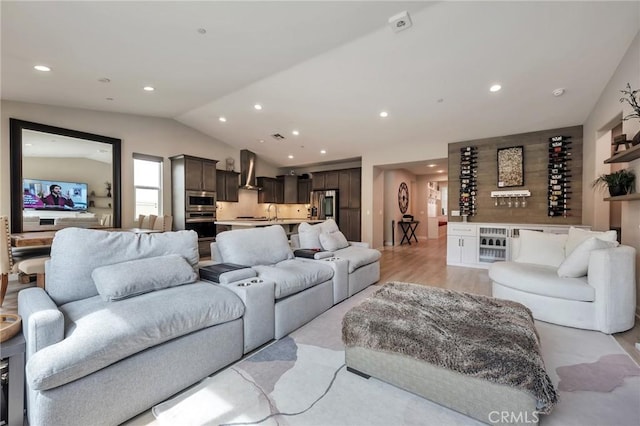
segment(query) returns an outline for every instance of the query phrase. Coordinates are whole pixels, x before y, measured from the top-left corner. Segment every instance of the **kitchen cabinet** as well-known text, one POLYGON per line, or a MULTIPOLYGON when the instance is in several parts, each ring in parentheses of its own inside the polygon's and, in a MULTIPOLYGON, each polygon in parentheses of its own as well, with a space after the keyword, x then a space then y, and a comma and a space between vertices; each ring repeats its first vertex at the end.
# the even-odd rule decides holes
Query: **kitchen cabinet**
POLYGON ((217 170, 216 176, 217 186, 216 195, 218 201, 238 202, 239 198, 239 173, 233 171, 217 170))
POLYGON ((338 171, 339 181, 338 185, 339 197, 339 204, 340 208, 351 208, 360 209, 361 203, 360 201, 361 197, 361 171, 360 167, 355 169, 347 169, 338 171))
POLYGON ((324 190, 325 188, 325 176, 324 172, 314 172, 312 175, 312 190, 324 190))
POLYGON ((283 187, 283 203, 288 204, 298 204, 298 177, 295 175, 284 175, 282 176, 278 176, 278 181, 283 187))
POLYGON ((216 175, 216 166, 217 160, 208 159, 181 154, 170 158, 172 166, 172 179, 174 179, 173 185, 183 190, 210 191, 215 192, 217 188, 216 175))
POLYGON ((505 261, 510 258, 509 252, 510 250, 510 227, 492 225, 478 226, 478 261, 481 263, 485 263, 489 264, 498 261, 505 261))
POLYGON ((339 208, 339 212, 338 221, 340 230, 344 234, 348 241, 361 241, 361 220, 360 209, 339 208))
POLYGON ((258 177, 257 182, 258 186, 262 188, 258 193, 258 203, 276 203, 276 179, 269 177, 258 177))
POLYGON ((297 196, 297 204, 310 204, 310 194, 312 187, 311 179, 304 179, 300 178, 297 182, 298 191, 297 196))
POLYGON ((326 190, 338 189, 339 187, 339 171, 335 170, 337 171, 329 171, 324 173, 324 185, 326 190))

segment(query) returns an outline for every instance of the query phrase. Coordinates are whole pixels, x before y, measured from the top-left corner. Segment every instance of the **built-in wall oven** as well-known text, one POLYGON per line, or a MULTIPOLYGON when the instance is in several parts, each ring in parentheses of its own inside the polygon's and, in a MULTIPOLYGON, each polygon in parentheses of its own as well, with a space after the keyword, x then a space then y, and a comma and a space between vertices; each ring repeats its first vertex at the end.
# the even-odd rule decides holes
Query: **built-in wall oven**
POLYGON ((216 208, 216 192, 204 191, 186 191, 185 202, 185 209, 187 212, 202 211, 211 211, 215 212, 216 208))
POLYGON ((185 217, 185 229, 197 232, 199 239, 213 240, 216 234, 216 227, 215 223, 216 217, 216 212, 215 211, 187 211, 185 217))

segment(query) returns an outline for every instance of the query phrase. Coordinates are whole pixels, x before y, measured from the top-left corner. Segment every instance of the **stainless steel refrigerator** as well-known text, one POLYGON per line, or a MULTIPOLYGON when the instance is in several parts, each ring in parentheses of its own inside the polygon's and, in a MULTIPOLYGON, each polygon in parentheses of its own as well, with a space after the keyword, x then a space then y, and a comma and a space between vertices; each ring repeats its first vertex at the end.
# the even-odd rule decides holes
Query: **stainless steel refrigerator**
POLYGON ((311 218, 320 220, 333 219, 338 223, 338 192, 334 190, 327 191, 311 191, 311 218))

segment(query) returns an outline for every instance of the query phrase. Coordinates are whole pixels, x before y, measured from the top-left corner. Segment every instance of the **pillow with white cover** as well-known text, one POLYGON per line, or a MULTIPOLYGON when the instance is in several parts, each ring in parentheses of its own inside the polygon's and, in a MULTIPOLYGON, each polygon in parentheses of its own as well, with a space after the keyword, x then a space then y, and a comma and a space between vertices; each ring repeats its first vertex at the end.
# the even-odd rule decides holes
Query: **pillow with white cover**
POLYGON ((616 247, 618 245, 617 241, 613 242, 609 241, 605 241, 597 237, 589 237, 577 246, 565 259, 559 267, 557 272, 559 277, 568 278, 575 278, 587 275, 589 262, 590 252, 593 250, 603 249, 616 247))
POLYGON ((565 257, 565 245, 567 238, 567 234, 558 234, 527 230, 519 230, 519 236, 520 248, 518 256, 513 261, 523 263, 528 263, 557 267, 562 263, 565 257))
POLYGON ((195 282, 199 278, 194 269, 182 256, 171 254, 171 255, 152 257, 123 262, 100 267, 93 270, 91 276, 102 299, 106 301, 116 301, 157 290, 195 282))
POLYGON ((345 248, 349 246, 349 244, 346 238, 342 232, 337 231, 335 232, 327 233, 323 233, 319 235, 320 242, 323 249, 332 252, 339 249, 345 248))
POLYGON ((325 233, 339 232, 339 228, 336 222, 332 219, 328 219, 323 222, 314 225, 304 222, 298 226, 298 231, 300 248, 306 249, 323 248, 320 239, 320 234, 325 233))
POLYGON ((570 227, 568 234, 568 238, 565 247, 565 256, 569 256, 575 248, 583 242, 591 237, 595 237, 604 241, 615 242, 617 241, 617 234, 615 230, 602 232, 584 230, 579 228, 570 227))

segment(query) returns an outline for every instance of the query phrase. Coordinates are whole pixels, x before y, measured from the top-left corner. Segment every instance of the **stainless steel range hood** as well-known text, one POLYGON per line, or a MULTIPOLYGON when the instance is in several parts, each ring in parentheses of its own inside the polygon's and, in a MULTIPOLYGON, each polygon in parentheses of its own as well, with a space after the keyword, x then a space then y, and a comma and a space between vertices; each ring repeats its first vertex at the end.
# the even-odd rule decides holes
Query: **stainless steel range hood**
POLYGON ((262 189, 257 186, 256 167, 256 154, 248 150, 245 149, 240 151, 240 166, 241 170, 240 175, 241 181, 240 188, 244 189, 257 190, 262 189))

